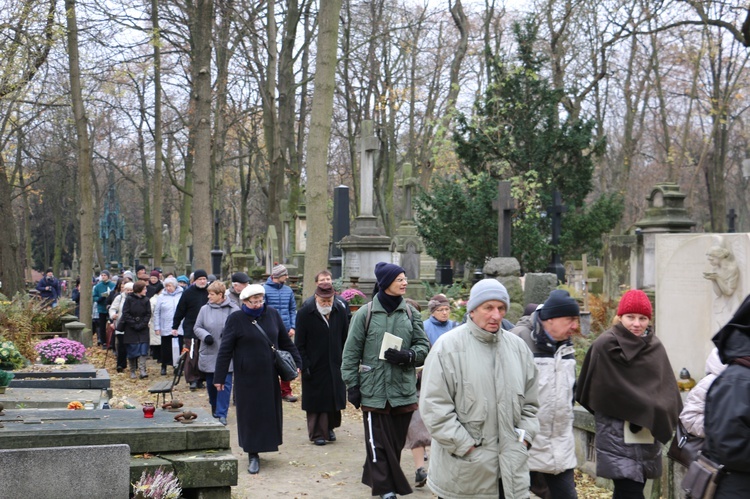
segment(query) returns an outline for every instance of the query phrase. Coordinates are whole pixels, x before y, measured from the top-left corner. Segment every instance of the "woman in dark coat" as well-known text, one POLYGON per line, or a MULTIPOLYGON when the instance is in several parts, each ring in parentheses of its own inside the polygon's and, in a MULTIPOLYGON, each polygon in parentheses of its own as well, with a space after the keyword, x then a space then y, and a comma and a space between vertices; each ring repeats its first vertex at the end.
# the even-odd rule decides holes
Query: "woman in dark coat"
POLYGON ((341 426, 341 411, 346 407, 346 389, 341 374, 342 353, 348 330, 348 322, 347 313, 342 304, 334 299, 334 291, 331 283, 321 283, 317 286, 313 300, 308 300, 297 313, 295 331, 295 344, 302 359, 302 409, 307 412, 307 419, 309 439, 317 445, 325 445, 327 441, 335 441, 334 428, 341 426))
POLYGON ((714 336, 713 341, 718 350, 721 361, 729 366, 713 381, 706 396, 704 425, 706 437, 703 452, 711 459, 723 465, 727 473, 721 475, 714 497, 718 499, 747 497, 750 486, 750 418, 750 326, 750 296, 748 296, 728 323, 714 336))
MULTIPOLYGON (((238 434, 240 446, 249 454, 248 473, 255 474, 259 472, 259 453, 277 451, 282 442, 282 410, 279 380, 275 365, 275 355, 270 346, 269 338, 276 348, 291 352, 299 369, 302 365, 297 349, 289 336, 279 313, 264 303, 265 288, 260 285, 253 284, 246 287, 240 295, 241 310, 233 313, 227 318, 214 372, 214 380, 225 380, 231 360, 233 362, 238 434)), ((225 385, 216 383, 217 391, 223 391, 225 385)))
POLYGON ((617 312, 618 323, 598 337, 586 354, 577 384, 575 399, 596 417, 596 475, 600 477, 612 479, 614 483, 613 499, 643 499, 646 480, 659 477, 662 473, 662 456, 661 445, 669 442, 674 432, 682 406, 675 376, 663 345, 648 327, 652 316, 652 306, 646 294, 640 290, 630 290, 621 297, 617 312))
POLYGON ((133 286, 133 292, 127 296, 122 312, 121 326, 124 332, 124 340, 131 378, 136 379, 136 367, 138 367, 141 380, 148 377, 146 365, 149 347, 150 334, 149 323, 152 312, 150 302, 146 295, 146 284, 142 281, 138 281, 133 286))

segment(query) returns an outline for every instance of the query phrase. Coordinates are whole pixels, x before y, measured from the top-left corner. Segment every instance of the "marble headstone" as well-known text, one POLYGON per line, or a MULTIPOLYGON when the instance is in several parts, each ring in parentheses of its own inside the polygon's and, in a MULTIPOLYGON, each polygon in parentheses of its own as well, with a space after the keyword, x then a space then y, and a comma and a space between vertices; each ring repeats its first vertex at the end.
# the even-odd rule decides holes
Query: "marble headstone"
POLYGON ((711 339, 720 328, 727 323, 750 289, 746 273, 750 259, 750 234, 660 234, 656 236, 655 258, 656 266, 656 306, 655 321, 656 333, 665 346, 675 375, 685 366, 697 381, 705 375, 705 361, 713 346, 711 339))

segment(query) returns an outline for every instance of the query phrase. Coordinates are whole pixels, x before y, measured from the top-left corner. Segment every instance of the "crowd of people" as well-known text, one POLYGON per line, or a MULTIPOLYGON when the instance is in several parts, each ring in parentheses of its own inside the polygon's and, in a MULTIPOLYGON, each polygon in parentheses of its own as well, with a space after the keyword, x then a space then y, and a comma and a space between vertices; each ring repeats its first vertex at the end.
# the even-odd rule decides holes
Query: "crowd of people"
MULTIPOLYGON (((505 318, 511 304, 507 289, 496 279, 482 279, 471 288, 462 324, 451 320, 452 303, 444 294, 431 297, 427 305, 429 316, 423 321, 419 304, 405 297, 408 281, 404 268, 380 261, 374 269, 376 280, 372 300, 354 314, 333 288, 331 273, 324 269, 315 276, 315 288, 298 309, 285 266, 275 265, 265 284, 255 283, 243 272, 232 273, 228 286, 199 269, 189 277, 168 275, 142 267, 114 278, 103 270, 92 289, 98 344, 117 351, 117 372, 129 371, 131 379, 146 378, 149 354, 160 363, 162 376, 187 351, 185 376, 192 390, 206 387, 213 416, 226 425, 232 399, 235 403, 240 446, 248 455, 248 473, 260 473, 260 453, 277 451, 283 440, 282 402, 297 402, 289 384, 278 377, 275 350, 289 351, 301 377, 301 407, 306 413, 309 442, 319 447, 335 441, 347 400, 362 413, 365 453, 362 480, 374 496, 391 499, 426 485, 440 498, 511 498, 576 499, 574 470, 577 466, 573 425, 575 402, 593 414, 596 426, 595 455, 597 477, 612 479, 615 499, 643 498, 646 481, 662 476, 662 446, 672 441, 677 426, 704 440, 703 453, 723 466, 715 497, 740 498, 750 486, 750 296, 712 340, 716 347, 706 362, 707 375, 689 394, 684 405, 664 346, 652 331, 653 304, 642 290, 629 290, 621 297, 612 326, 592 341, 578 375, 572 337, 580 328, 578 303, 566 290, 553 290, 543 304, 528 304, 516 325, 505 318), (404 448, 412 450, 415 471, 413 483, 405 476, 399 459, 404 448)), ((59 297, 59 285, 50 270, 36 288, 53 302, 59 297)))

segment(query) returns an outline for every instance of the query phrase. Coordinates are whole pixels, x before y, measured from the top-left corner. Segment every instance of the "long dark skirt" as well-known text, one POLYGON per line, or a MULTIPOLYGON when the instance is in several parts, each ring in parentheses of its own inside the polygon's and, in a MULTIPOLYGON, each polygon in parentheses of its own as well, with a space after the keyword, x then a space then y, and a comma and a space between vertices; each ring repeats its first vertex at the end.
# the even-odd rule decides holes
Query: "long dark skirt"
POLYGON ((332 411, 330 412, 307 412, 307 423, 309 439, 312 441, 319 439, 328 440, 329 434, 330 431, 341 426, 342 417, 341 416, 341 411, 332 411))
POLYGON ((400 466, 401 453, 404 447, 409 425, 412 417, 412 412, 400 414, 386 414, 371 412, 363 412, 363 418, 367 456, 363 468, 362 483, 372 488, 372 495, 381 495, 392 491, 398 495, 410 495, 413 491, 400 466))

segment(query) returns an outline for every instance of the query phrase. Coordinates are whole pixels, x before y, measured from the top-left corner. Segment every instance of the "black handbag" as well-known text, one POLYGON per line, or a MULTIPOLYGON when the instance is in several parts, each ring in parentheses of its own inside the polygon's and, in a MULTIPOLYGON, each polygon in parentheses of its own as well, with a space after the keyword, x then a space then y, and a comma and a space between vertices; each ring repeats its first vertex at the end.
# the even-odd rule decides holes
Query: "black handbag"
POLYGON ((268 336, 260 324, 255 319, 253 323, 260 331, 268 342, 272 351, 274 352, 275 362, 275 366, 278 374, 282 381, 291 381, 297 378, 298 372, 296 364, 292 355, 288 351, 277 349, 268 336))
POLYGON ((681 485, 686 494, 686 498, 699 499, 713 499, 718 483, 723 471, 723 465, 716 463, 705 456, 700 452, 695 460, 691 463, 681 485))
POLYGON ((695 461, 704 444, 704 438, 693 435, 686 431, 686 430, 680 421, 677 426, 675 436, 672 441, 667 455, 687 468, 695 461))

